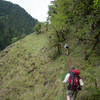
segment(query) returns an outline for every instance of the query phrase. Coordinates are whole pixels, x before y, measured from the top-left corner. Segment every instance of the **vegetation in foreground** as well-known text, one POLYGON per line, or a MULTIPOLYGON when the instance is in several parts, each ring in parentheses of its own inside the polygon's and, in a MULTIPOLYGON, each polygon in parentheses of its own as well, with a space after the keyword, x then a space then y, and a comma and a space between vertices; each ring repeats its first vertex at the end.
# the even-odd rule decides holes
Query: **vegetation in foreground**
POLYGON ((55 61, 50 60, 50 59, 48 56, 48 47, 47 42, 48 44, 47 38, 46 36, 42 34, 37 36, 32 34, 21 40, 13 44, 0 53, 0 67, 1 65, 0 72, 0 99, 5 100, 7 99, 12 100, 47 100, 45 99, 51 100, 51 99, 53 100, 61 98, 63 89, 60 75, 63 74, 64 70, 64 60, 62 64, 60 64, 60 60, 63 60, 63 57, 60 58, 54 62, 55 61), (61 66, 58 66, 59 65, 61 66))
MULTIPOLYGON (((47 100, 45 99, 52 100, 64 100, 66 97, 66 89, 62 82, 67 71, 66 57, 63 50, 63 54, 55 59, 55 56, 54 58, 56 51, 53 55, 52 53, 54 50, 49 48, 48 45, 48 37, 44 34, 37 35, 35 34, 31 34, 23 39, 11 45, 3 51, 0 54, 0 67, 1 65, 0 72, 0 99, 5 100, 7 99, 12 100, 47 100)), ((82 54, 83 49, 83 45, 81 44, 80 46, 78 45, 74 47, 75 43, 73 41, 69 41, 74 43, 70 48, 74 48, 74 50, 72 49, 70 50, 70 54, 71 64, 72 64, 77 67, 81 71, 81 75, 83 78, 85 85, 82 90, 79 94, 77 100, 91 100, 89 99, 95 100, 95 99, 92 98, 97 98, 96 100, 99 100, 99 76, 100 66, 95 68, 95 69, 88 64, 87 61, 84 61, 83 52, 82 54), (95 77, 92 76, 95 75, 95 77)))
POLYGON ((38 35, 34 34, 35 35, 32 34, 17 42, 11 45, 3 51, 0 54, 0 64, 1 68, 0 73, 0 84, 1 82, 0 91, 0 98, 3 100, 8 99, 13 100, 47 100, 45 99, 52 100, 64 100, 66 97, 66 89, 64 85, 63 87, 62 81, 67 71, 67 64, 66 59, 67 61, 69 57, 70 59, 70 63, 79 69, 81 73, 81 75, 85 84, 82 91, 78 94, 77 100, 100 100, 100 51, 100 45, 99 47, 100 41, 100 35, 99 24, 100 20, 98 16, 100 15, 99 11, 100 9, 100 4, 99 0, 78 0, 74 1, 68 0, 55 0, 49 8, 49 15, 48 22, 43 25, 45 26, 42 27, 43 23, 38 23, 35 29, 38 35), (66 41, 68 42, 70 49, 69 48, 70 56, 66 57, 65 55, 65 51, 63 47, 66 41), (41 32, 44 30, 42 28, 45 28, 45 32, 41 32))
POLYGON ((72 56, 72 58, 75 57, 74 60, 74 61, 79 63, 80 65, 76 67, 78 67, 82 70, 86 88, 85 89, 83 93, 81 93, 81 100, 99 100, 100 98, 100 90, 99 85, 100 87, 100 81, 99 77, 100 77, 99 73, 100 65, 100 23, 100 0, 59 0, 55 0, 51 3, 53 4, 49 6, 49 12, 48 23, 49 21, 48 28, 48 34, 49 34, 51 38, 49 39, 50 43, 50 47, 54 49, 54 53, 56 50, 56 54, 61 55, 62 55, 63 51, 62 46, 65 44, 66 40, 69 45, 70 49, 70 52, 72 56), (76 60, 77 58, 77 62, 76 60))

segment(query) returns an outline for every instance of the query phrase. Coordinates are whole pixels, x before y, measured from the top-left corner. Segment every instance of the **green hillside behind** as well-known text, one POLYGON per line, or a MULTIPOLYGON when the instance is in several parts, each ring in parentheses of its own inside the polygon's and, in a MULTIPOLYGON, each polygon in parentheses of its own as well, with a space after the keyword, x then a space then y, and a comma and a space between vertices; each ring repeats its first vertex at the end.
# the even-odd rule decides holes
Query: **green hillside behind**
MULTIPOLYGON (((55 59, 53 59, 51 54, 52 50, 48 46, 48 36, 44 34, 36 35, 37 34, 32 34, 28 36, 27 36, 19 41, 7 47, 4 51, 0 52, 0 99, 3 100, 65 100, 66 98, 66 88, 63 84, 62 81, 64 78, 67 71, 66 57, 63 50, 63 54, 55 59)), ((77 100, 88 100, 85 98, 92 98, 92 100, 93 100, 94 96, 97 96, 97 100, 99 100, 99 95, 100 87, 99 89, 100 84, 99 84, 97 89, 95 89, 95 81, 91 75, 94 73, 95 76, 98 82, 98 84, 100 82, 99 78, 100 66, 93 70, 95 71, 91 73, 91 66, 83 60, 84 58, 82 57, 84 49, 81 47, 83 47, 82 43, 80 46, 74 44, 77 44, 71 40, 69 44, 72 44, 70 48, 71 48, 70 55, 71 63, 79 69, 80 69, 82 78, 83 78, 85 84, 82 91, 79 94, 77 100), (90 91, 93 90, 94 92, 90 91)))
POLYGON ((14 4, 10 2, 4 0, 0 0, 0 50, 4 49, 6 47, 10 44, 22 38, 26 35, 32 33, 34 31, 33 28, 37 21, 34 17, 33 19, 32 16, 27 13, 23 8, 16 4, 14 4))

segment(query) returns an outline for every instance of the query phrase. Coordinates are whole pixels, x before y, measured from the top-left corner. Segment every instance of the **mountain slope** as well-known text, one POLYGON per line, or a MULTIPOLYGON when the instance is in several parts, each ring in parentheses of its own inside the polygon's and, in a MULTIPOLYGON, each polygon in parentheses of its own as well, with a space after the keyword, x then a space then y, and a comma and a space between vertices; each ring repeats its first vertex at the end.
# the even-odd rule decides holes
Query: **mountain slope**
POLYGON ((52 100, 50 99, 54 100, 58 99, 62 94, 61 82, 61 78, 59 78, 59 75, 63 72, 63 68, 64 64, 60 64, 60 60, 62 59, 59 59, 56 61, 55 62, 49 59, 48 54, 47 39, 45 35, 39 35, 39 36, 31 34, 24 39, 21 40, 14 44, 13 44, 0 53, 0 64, 1 68, 0 73, 0 96, 2 99, 3 100, 7 99, 12 100, 47 100, 45 99, 52 100), (60 66, 57 65, 59 64, 60 66))
POLYGON ((5 48, 7 46, 13 42, 14 42, 28 34, 34 31, 33 28, 37 21, 36 19, 32 18, 32 16, 30 15, 22 8, 20 6, 7 1, 1 0, 0 1, 0 48, 1 50, 5 48))

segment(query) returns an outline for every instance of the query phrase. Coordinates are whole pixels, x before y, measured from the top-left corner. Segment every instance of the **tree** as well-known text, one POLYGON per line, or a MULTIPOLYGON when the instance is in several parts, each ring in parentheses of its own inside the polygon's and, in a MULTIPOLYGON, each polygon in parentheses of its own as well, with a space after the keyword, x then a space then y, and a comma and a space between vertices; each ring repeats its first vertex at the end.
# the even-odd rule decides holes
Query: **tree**
POLYGON ((38 34, 42 33, 41 32, 42 23, 39 22, 35 25, 34 30, 34 31, 38 34))
MULTIPOLYGON (((99 62, 100 58, 100 0, 56 0, 54 1, 53 1, 52 5, 49 6, 49 18, 48 16, 49 22, 49 32, 48 32, 51 37, 50 40, 51 41, 49 45, 54 48, 58 48, 56 50, 60 55, 61 53, 61 46, 64 45, 65 41, 73 41, 79 43, 78 47, 80 44, 84 44, 84 48, 83 46, 84 52, 84 58, 86 65, 87 69, 84 70, 86 71, 86 76, 87 74, 88 73, 89 73, 87 82, 91 83, 92 80, 93 87, 92 88, 88 86, 86 86, 90 89, 87 91, 95 90, 95 92, 91 93, 91 99, 93 96, 94 100, 100 100, 95 96, 98 95, 99 95, 100 88, 98 86, 100 79, 97 77, 99 77, 97 73, 99 68, 100 68, 100 63, 96 63, 99 62), (94 69, 97 68, 93 66, 98 66, 97 70, 94 69), (95 79, 93 78, 95 75, 95 79), (89 67, 89 70, 86 70, 88 69, 89 67)), ((87 97, 85 100, 89 100, 87 97)), ((85 77, 85 73, 84 72, 84 77, 85 77)))

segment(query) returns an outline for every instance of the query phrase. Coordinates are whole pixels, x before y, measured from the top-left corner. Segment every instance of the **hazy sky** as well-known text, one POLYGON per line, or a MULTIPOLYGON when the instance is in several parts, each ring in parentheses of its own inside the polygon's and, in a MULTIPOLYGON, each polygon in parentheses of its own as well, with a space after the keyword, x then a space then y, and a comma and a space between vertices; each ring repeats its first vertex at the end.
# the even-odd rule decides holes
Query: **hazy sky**
POLYGON ((48 5, 50 5, 50 1, 54 1, 52 0, 7 0, 5 1, 9 1, 17 4, 24 8, 31 16, 39 20, 40 21, 46 21, 46 19, 48 15, 48 5))

